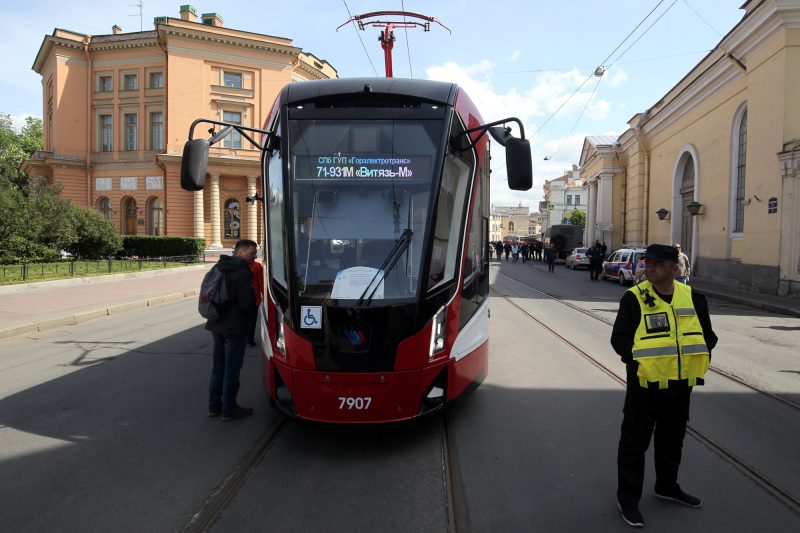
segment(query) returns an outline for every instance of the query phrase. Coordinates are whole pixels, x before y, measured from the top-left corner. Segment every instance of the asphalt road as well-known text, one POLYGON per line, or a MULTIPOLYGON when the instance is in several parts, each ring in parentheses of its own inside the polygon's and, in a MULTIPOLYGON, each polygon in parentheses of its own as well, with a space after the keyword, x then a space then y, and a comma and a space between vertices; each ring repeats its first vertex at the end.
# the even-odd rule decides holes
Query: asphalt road
MULTIPOLYGON (((212 528, 219 531, 447 531, 448 515, 442 445, 443 420, 447 421, 462 531, 627 531, 615 508, 615 458, 624 389, 516 308, 512 302, 570 338, 572 342, 623 374, 622 366, 608 344, 611 327, 521 284, 532 284, 612 320, 622 288, 588 280, 588 274, 561 270, 549 275, 537 265, 493 266, 494 291, 511 299, 492 298, 490 375, 484 385, 448 412, 409 423, 372 427, 344 427, 296 422, 285 423, 212 528)), ((256 408, 256 416, 229 424, 204 416, 210 357, 210 338, 189 300, 0 342, 0 515, 6 531, 180 531, 244 461, 249 460, 258 441, 280 422, 264 398, 257 352, 249 348, 239 402, 256 408)), ((683 508, 654 499, 647 490, 654 480, 650 461, 642 507, 650 531, 798 531, 800 517, 725 459, 687 435, 681 479, 684 487, 705 499, 703 510, 683 508)), ((796 497, 800 494, 800 457, 795 450, 800 428, 798 411, 719 378, 693 395, 692 423, 778 482, 796 497)), ((792 362, 781 347, 796 335, 795 324, 780 317, 712 305, 714 325, 721 339, 714 361, 749 353, 773 362, 753 374, 769 383, 792 362), (758 328, 758 336, 747 334, 747 326, 758 328)), ((800 387, 790 380, 775 387, 794 399, 800 387)))

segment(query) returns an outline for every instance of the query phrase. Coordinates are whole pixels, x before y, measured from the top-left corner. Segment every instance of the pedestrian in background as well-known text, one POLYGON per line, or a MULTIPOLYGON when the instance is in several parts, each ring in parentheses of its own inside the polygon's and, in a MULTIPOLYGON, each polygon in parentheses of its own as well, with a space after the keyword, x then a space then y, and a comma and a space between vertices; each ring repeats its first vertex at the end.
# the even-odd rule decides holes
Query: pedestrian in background
POLYGON ((243 239, 235 244, 233 256, 221 255, 215 267, 224 273, 229 300, 218 319, 207 321, 205 328, 212 332, 213 344, 213 364, 209 390, 208 417, 222 416, 222 420, 227 421, 246 417, 252 415, 253 409, 239 406, 236 400, 240 384, 239 377, 243 361, 251 320, 256 311, 253 277, 249 267, 257 255, 257 246, 254 241, 243 239))
POLYGON ((252 346, 256 346, 255 337, 255 332, 258 320, 258 310, 260 307, 263 300, 264 290, 264 282, 263 267, 257 260, 253 260, 250 264, 250 270, 253 277, 253 284, 256 307, 256 311, 253 316, 251 322, 248 339, 248 344, 252 346))
POLYGON ((500 262, 502 259, 503 249, 503 245, 501 241, 496 241, 495 244, 495 252, 497 257, 497 261, 500 262))
POLYGON ((549 243, 544 251, 545 259, 548 266, 548 272, 554 272, 555 261, 557 252, 553 243, 549 243))
POLYGON ((680 243, 674 243, 673 248, 678 252, 678 272, 675 279, 682 283, 688 284, 691 269, 689 257, 684 253, 682 251, 680 243))
POLYGON ((624 520, 631 526, 642 528, 644 521, 638 506, 642 493, 645 470, 645 453, 654 434, 654 454, 656 478, 654 493, 656 497, 695 508, 702 507, 702 500, 683 491, 677 481, 693 386, 702 385, 717 338, 712 328, 706 299, 687 285, 676 282, 678 254, 671 245, 652 244, 646 248, 646 280, 628 289, 622 297, 611 335, 611 345, 626 365, 627 385, 617 460, 618 470, 618 507, 624 520))
POLYGON ((511 246, 512 261, 516 263, 519 257, 519 247, 517 244, 515 244, 511 246))
POLYGON ((594 245, 587 249, 586 255, 589 259, 590 263, 589 269, 590 275, 590 280, 599 280, 602 269, 602 265, 604 256, 602 250, 600 243, 597 240, 594 245))
POLYGON ((509 243, 505 243, 503 247, 504 252, 506 261, 510 260, 509 259, 509 255, 511 254, 512 247, 509 243))

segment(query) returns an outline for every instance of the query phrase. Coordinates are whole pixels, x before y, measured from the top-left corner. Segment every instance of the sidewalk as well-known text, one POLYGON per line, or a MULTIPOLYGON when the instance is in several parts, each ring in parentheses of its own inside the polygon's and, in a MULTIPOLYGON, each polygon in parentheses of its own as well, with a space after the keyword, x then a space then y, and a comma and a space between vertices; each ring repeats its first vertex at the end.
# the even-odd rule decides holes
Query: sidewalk
POLYGON ((196 297, 204 274, 214 263, 169 269, 41 282, 0 287, 0 338, 32 333, 75 324, 139 308, 161 304, 186 298, 196 297))
POLYGON ((731 287, 723 283, 693 277, 690 281, 691 286, 708 297, 720 299, 771 312, 800 317, 800 299, 759 293, 731 287))
MULTIPOLYGON (((209 264, 172 269, 24 284, 0 287, 0 338, 32 333, 75 324, 130 310, 197 296, 203 276, 213 263, 209 264)), ((694 278, 690 284, 708 297, 721 299, 772 312, 800 317, 800 299, 762 294, 731 288, 721 283, 694 278)))

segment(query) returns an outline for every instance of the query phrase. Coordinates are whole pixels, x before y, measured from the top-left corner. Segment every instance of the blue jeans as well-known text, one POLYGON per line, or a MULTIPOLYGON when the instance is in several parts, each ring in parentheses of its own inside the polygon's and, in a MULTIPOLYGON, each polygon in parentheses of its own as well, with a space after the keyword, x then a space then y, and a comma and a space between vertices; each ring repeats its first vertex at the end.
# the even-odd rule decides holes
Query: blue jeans
POLYGON ((209 390, 209 402, 208 406, 209 412, 217 412, 221 410, 223 417, 232 415, 236 407, 236 399, 240 384, 239 377, 243 362, 247 339, 247 335, 225 335, 212 332, 213 340, 213 364, 209 390))

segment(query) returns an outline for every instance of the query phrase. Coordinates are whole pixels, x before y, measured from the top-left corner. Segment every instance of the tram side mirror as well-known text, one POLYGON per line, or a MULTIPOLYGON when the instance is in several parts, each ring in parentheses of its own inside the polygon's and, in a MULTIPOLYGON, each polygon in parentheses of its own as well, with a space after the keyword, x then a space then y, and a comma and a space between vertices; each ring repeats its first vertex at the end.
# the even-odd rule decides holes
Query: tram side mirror
POLYGON ((209 148, 210 144, 209 140, 203 139, 196 139, 185 142, 181 166, 181 186, 184 190, 191 191, 198 191, 204 188, 208 163, 209 148))
POLYGON ((513 190, 526 191, 531 189, 532 185, 532 161, 529 140, 511 137, 505 139, 506 165, 509 188, 513 190))

